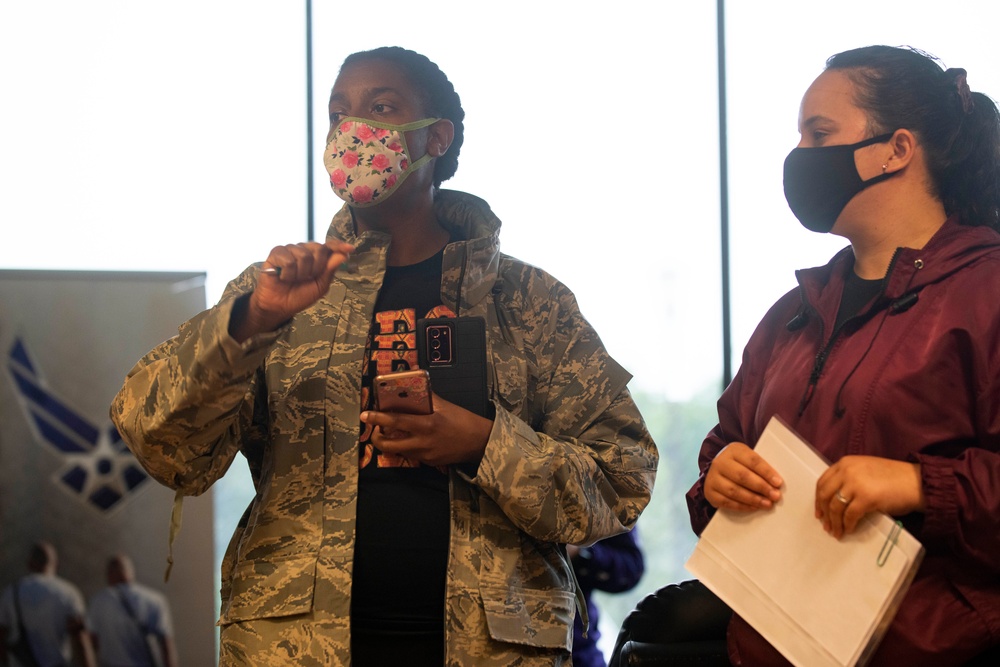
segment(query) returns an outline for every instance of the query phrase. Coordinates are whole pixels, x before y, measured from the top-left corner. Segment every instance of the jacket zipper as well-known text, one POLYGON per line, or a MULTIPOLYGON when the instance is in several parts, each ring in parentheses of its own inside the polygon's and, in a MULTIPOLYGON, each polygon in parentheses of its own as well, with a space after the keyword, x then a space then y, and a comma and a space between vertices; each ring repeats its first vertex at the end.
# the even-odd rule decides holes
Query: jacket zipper
MULTIPOLYGON (((892 273, 901 248, 897 248, 894 252, 884 278, 882 289, 870 307, 864 313, 860 313, 848 318, 835 328, 827 342, 816 356, 807 386, 800 401, 797 415, 801 417, 812 398, 825 364, 835 345, 844 326, 858 318, 868 316, 874 312, 885 291, 885 285, 892 273)), ((822 339, 824 326, 822 318, 818 317, 818 313, 812 305, 806 302, 807 310, 816 315, 820 323, 820 338, 822 339)))
MULTIPOLYGON (((807 386, 799 404, 798 415, 801 417, 812 398, 819 378, 821 374, 827 358, 837 338, 840 328, 836 328, 830 339, 827 343, 816 356, 807 386)), ((822 337, 824 325, 820 319, 820 332, 822 337)), ((810 305, 810 310, 814 310, 810 305)))

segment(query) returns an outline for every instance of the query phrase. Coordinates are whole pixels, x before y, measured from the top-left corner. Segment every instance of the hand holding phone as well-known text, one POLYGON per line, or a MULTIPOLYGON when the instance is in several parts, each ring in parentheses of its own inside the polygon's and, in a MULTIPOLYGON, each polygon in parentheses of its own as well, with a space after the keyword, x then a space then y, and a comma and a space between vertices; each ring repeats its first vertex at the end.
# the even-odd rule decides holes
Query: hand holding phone
POLYGON ((404 371, 376 376, 374 382, 376 409, 381 412, 392 412, 422 415, 428 415, 433 413, 432 391, 430 385, 430 377, 427 371, 419 370, 404 371))
POLYGON ((493 421, 440 396, 432 398, 429 373, 423 369, 376 376, 373 386, 376 404, 375 410, 361 412, 361 420, 372 428, 371 444, 385 454, 394 454, 431 466, 444 466, 479 462, 482 458, 493 428, 493 421))

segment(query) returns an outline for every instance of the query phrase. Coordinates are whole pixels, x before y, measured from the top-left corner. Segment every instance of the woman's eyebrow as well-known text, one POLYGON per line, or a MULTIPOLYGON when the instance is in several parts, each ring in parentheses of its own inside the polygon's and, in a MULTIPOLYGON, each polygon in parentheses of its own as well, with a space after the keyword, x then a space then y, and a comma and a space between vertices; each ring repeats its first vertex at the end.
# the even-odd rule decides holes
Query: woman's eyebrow
POLYGON ((815 115, 805 120, 802 124, 802 128, 807 129, 815 127, 816 125, 833 123, 832 119, 828 117, 820 115, 815 115))
POLYGON ((389 94, 402 95, 397 89, 390 87, 376 87, 364 91, 365 98, 368 99, 385 94, 389 94))
MULTIPOLYGON (((399 91, 392 87, 385 86, 381 87, 368 88, 362 91, 362 99, 370 99, 385 94, 389 94, 402 95, 399 91)), ((346 95, 341 92, 336 92, 330 95, 330 102, 346 102, 346 95)))

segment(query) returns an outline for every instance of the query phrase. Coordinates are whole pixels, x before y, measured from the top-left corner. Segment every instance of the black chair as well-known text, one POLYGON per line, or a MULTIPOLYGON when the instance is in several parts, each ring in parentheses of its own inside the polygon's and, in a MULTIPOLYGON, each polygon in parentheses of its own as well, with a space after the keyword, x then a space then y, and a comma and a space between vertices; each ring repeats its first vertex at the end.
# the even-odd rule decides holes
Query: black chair
MULTIPOLYGON (((667 586, 644 598, 624 620, 608 667, 730 667, 726 645, 726 630, 733 611, 696 579, 667 586)), ((964 664, 967 667, 1000 667, 1000 644, 964 664)))
POLYGON ((726 646, 726 630, 733 611, 696 579, 667 586, 644 598, 624 620, 608 667, 730 667, 726 646))
POLYGON ((997 667, 1000 663, 1000 645, 997 645, 970 661, 965 663, 965 667, 997 667))

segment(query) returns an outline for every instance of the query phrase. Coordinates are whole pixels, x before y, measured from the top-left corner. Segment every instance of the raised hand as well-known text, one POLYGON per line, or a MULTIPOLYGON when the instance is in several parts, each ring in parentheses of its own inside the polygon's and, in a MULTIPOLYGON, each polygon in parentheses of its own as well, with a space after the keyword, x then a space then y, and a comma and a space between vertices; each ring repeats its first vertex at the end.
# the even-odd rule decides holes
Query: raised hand
POLYGON ((348 258, 354 246, 337 240, 329 240, 324 243, 310 242, 274 247, 268 256, 254 291, 241 307, 234 310, 229 329, 234 339, 242 341, 257 333, 274 330, 292 316, 315 303, 327 292, 335 272, 348 258))

